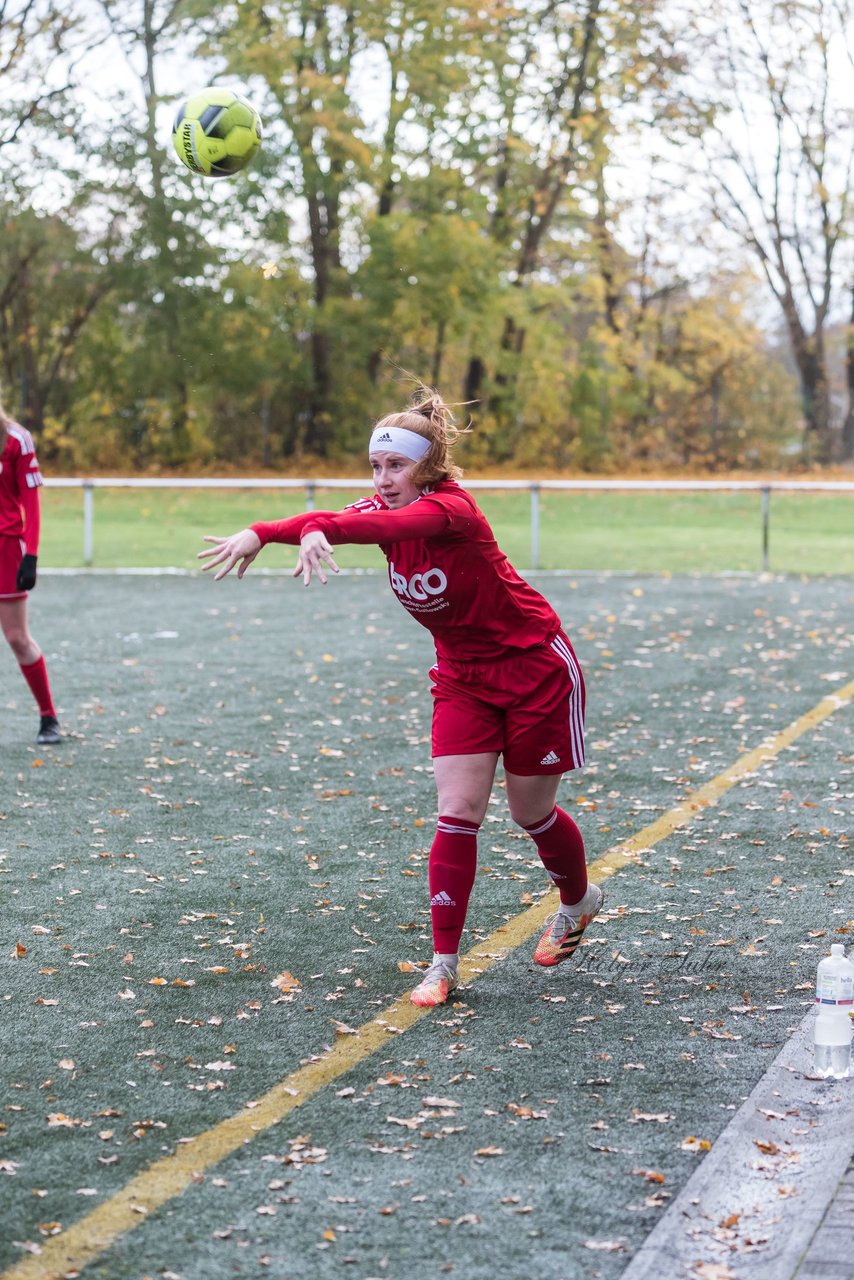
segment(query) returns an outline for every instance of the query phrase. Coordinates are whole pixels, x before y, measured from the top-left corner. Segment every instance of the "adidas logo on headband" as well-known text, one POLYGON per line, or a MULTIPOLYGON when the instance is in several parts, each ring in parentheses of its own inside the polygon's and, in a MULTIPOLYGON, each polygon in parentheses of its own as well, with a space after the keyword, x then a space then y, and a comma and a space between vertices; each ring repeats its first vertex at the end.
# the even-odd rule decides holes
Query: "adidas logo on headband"
POLYGON ((420 434, 404 428, 390 426, 382 429, 375 429, 370 439, 369 450, 396 452, 413 461, 419 461, 430 451, 431 441, 420 434))

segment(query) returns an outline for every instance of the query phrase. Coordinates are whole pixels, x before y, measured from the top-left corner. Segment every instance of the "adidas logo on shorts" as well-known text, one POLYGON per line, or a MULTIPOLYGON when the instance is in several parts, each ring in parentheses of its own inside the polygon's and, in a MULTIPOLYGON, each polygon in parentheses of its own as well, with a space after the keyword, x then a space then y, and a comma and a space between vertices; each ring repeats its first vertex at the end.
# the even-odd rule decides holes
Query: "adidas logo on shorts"
POLYGON ((430 905, 431 907, 438 906, 456 906, 455 900, 453 900, 445 891, 441 891, 431 898, 430 905))
POLYGON ((556 764, 560 762, 558 755, 552 750, 547 753, 542 759, 540 763, 543 765, 549 765, 556 764))

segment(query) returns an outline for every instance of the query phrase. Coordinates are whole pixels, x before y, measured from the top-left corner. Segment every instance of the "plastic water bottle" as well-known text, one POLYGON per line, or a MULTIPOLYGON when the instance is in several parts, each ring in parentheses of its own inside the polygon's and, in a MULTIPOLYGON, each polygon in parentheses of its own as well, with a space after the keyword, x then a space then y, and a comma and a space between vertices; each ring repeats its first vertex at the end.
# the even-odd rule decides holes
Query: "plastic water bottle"
POLYGON ((848 1013, 854 1008, 854 965, 846 958, 844 945, 835 942, 831 947, 831 954, 819 963, 816 980, 816 1000, 817 1014, 814 1026, 814 1065, 816 1074, 828 1078, 840 1079, 850 1076, 852 1035, 854 1027, 848 1013))

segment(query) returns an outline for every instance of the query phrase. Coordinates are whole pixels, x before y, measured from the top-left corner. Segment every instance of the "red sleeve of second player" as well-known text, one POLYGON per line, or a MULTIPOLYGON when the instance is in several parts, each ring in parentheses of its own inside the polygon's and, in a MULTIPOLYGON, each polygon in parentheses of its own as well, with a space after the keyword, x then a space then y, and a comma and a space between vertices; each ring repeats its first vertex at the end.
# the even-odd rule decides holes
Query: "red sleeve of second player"
POLYGON ((27 553, 37 557, 40 537, 40 500, 38 487, 29 488, 25 487, 21 492, 20 497, 24 518, 24 536, 27 553))
POLYGON ((31 435, 16 425, 16 432, 19 438, 20 447, 16 460, 16 473, 19 499, 23 514, 24 526, 24 536, 27 553, 36 556, 38 552, 40 533, 40 504, 39 489, 43 482, 31 435))

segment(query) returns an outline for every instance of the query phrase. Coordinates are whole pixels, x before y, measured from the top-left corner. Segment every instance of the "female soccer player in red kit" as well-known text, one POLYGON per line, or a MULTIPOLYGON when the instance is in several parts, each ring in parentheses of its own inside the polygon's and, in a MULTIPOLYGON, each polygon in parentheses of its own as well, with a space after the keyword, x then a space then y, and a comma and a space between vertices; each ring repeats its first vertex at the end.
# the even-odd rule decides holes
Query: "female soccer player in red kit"
POLYGON ((52 744, 62 740, 52 700, 44 656, 29 631, 27 617, 27 594, 35 587, 40 526, 39 488, 43 483, 31 435, 7 416, 0 405, 0 627, 14 654, 37 703, 41 717, 37 743, 52 744))
POLYGON ((561 774, 583 765, 584 682, 573 648, 550 604, 517 574, 499 548, 487 522, 468 492, 457 483, 462 472, 451 462, 450 449, 461 433, 438 393, 423 387, 409 410, 381 418, 370 437, 369 456, 376 493, 339 512, 311 512, 279 521, 258 523, 227 538, 207 537, 215 548, 198 553, 219 580, 237 565, 240 578, 267 542, 300 544, 295 572, 309 585, 314 573, 326 584, 325 565, 338 573, 332 550, 337 543, 377 543, 388 559, 390 585, 403 607, 433 634, 437 662, 430 672, 433 700, 432 748, 439 817, 429 859, 429 883, 434 952, 432 963, 410 999, 426 1007, 445 1002, 458 983, 459 943, 476 872, 478 830, 485 816, 499 756, 503 759, 510 816, 532 837, 543 864, 559 890, 560 906, 534 950, 534 962, 549 967, 571 956, 605 900, 601 888, 588 882, 583 838, 573 819, 555 803, 561 774))

